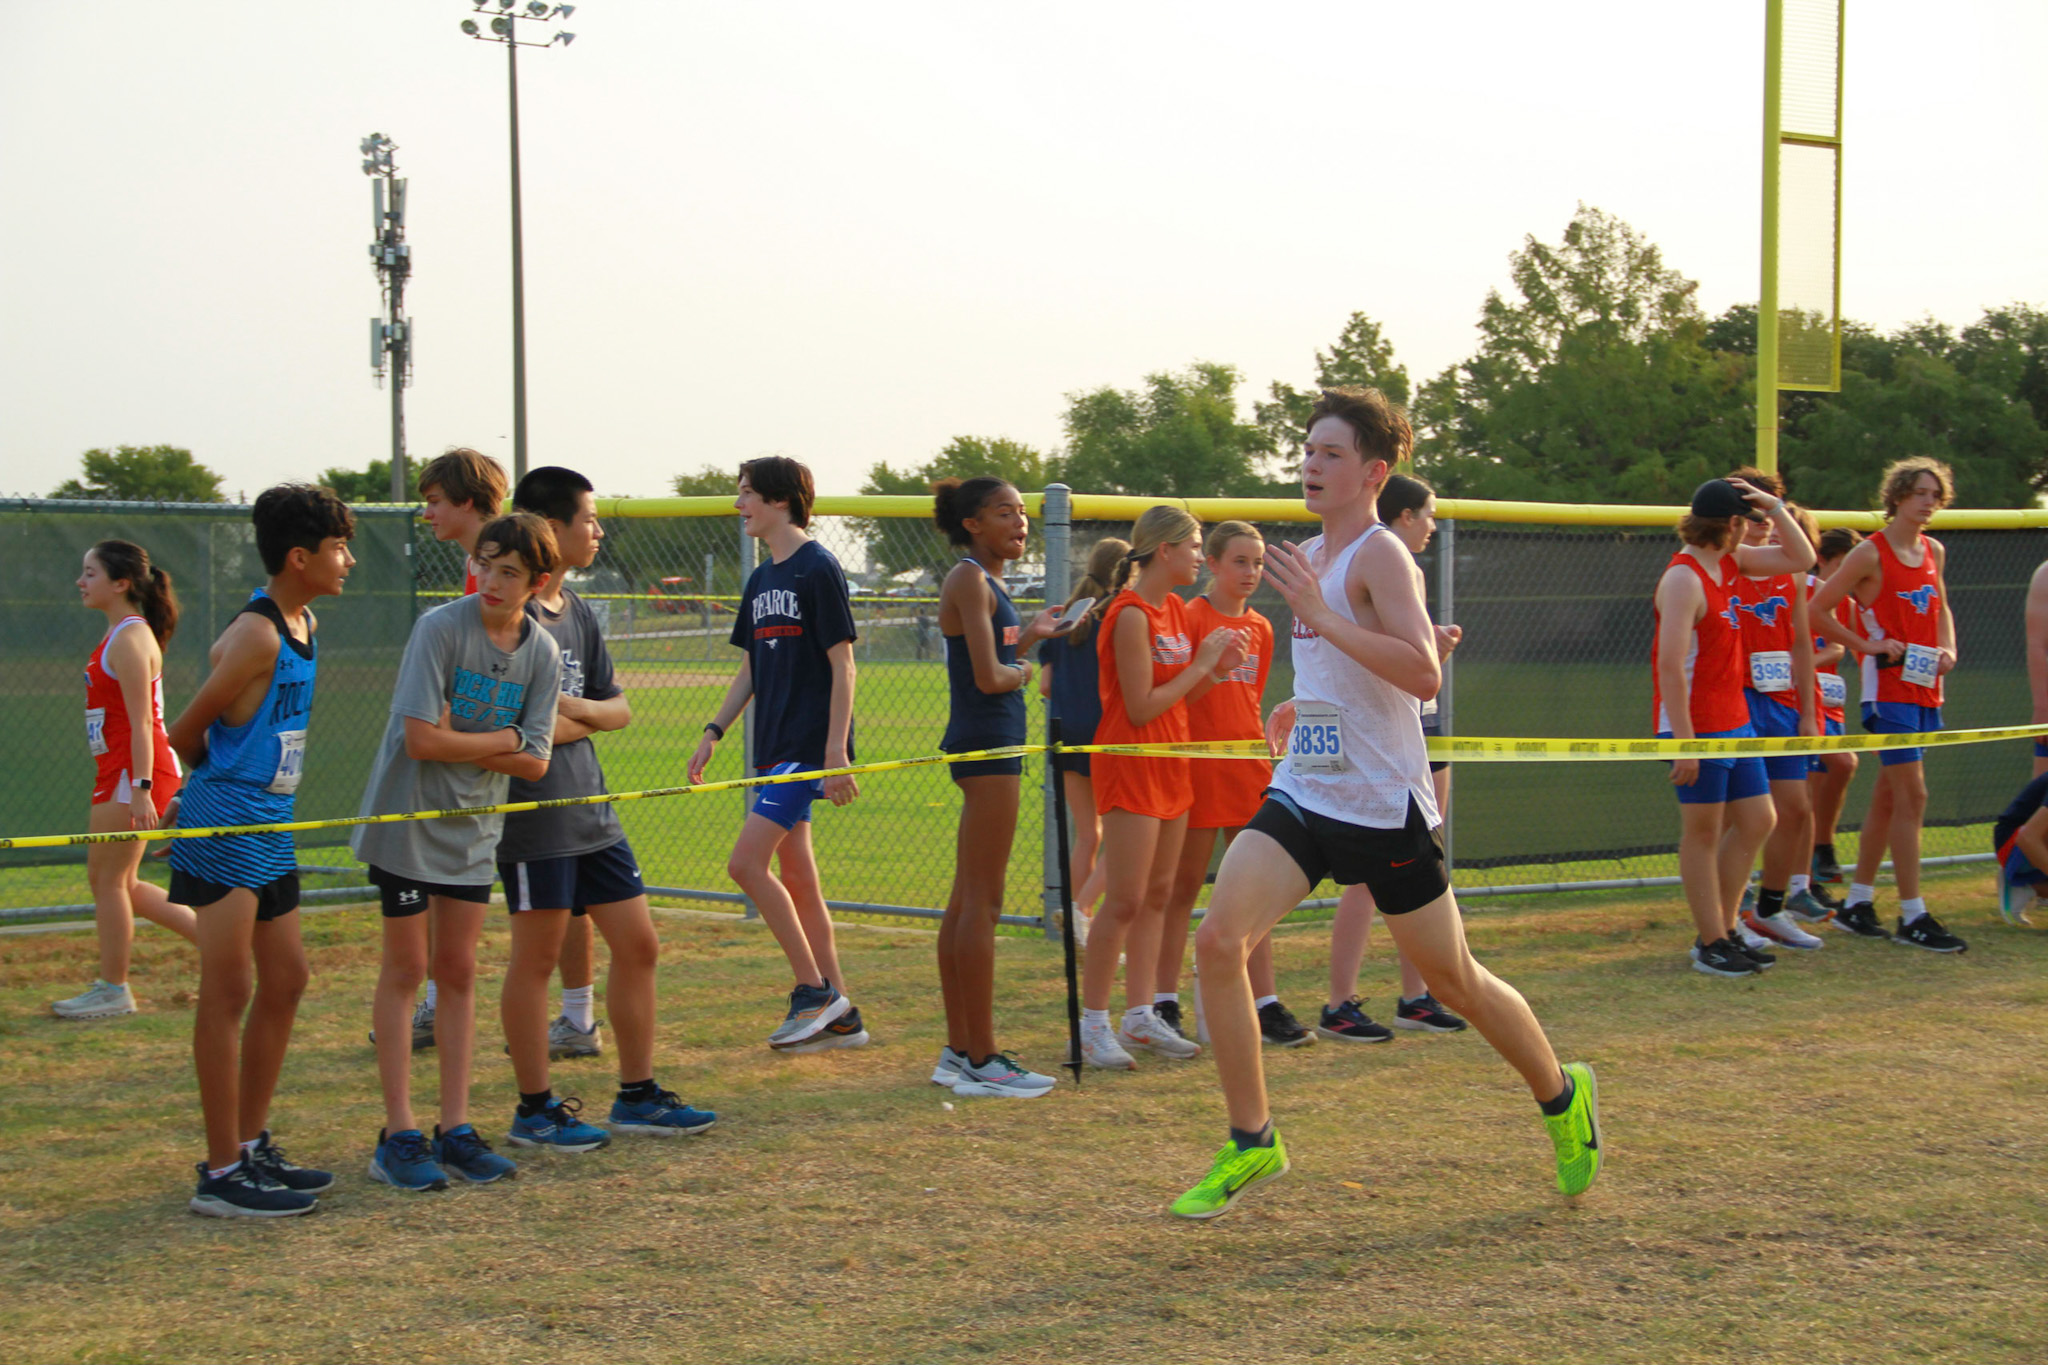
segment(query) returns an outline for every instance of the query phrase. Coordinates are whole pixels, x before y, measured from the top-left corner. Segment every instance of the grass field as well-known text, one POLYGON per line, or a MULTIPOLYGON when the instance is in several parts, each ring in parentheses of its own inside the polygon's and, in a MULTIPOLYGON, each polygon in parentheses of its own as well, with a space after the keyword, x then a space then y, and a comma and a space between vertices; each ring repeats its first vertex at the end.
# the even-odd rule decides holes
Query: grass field
MULTIPOLYGON (((1832 935, 1825 950, 1747 982, 1712 981, 1684 969, 1685 913, 1673 899, 1608 894, 1487 906, 1469 921, 1479 955, 1529 996, 1563 1054, 1599 1068, 1608 1157, 1599 1185, 1574 1204, 1555 1195, 1547 1143, 1527 1097, 1476 1036, 1402 1037, 1379 1049, 1325 1043, 1266 1059, 1295 1172, 1214 1225, 1178 1224, 1164 1205, 1202 1172, 1223 1130, 1208 1062, 1154 1063, 1028 1104, 950 1099, 924 1082, 942 1033, 928 932, 849 927, 842 955, 877 1042, 861 1052, 780 1058, 761 1045, 786 983, 766 932, 726 917, 665 917, 661 1075, 724 1120, 706 1137, 526 1163, 516 1183, 410 1198, 369 1183, 362 1172, 379 1119, 371 1055, 363 1040, 376 961, 375 918, 356 910, 307 917, 314 974, 274 1121, 295 1157, 341 1174, 316 1217, 259 1228, 200 1220, 183 1211, 200 1145, 187 1053, 193 961, 153 929, 138 937, 139 1018, 84 1026, 50 1019, 45 1002, 79 984, 91 949, 83 934, 0 935, 0 1033, 10 1077, 0 1123, 0 1233, 10 1245, 0 1336, 21 1361, 467 1359, 552 1361, 1049 1360, 2039 1360, 2048 1350, 2047 1278, 2048 937, 1999 924, 1984 874, 1937 876, 1930 893, 1973 950, 1954 959, 1832 935)), ((999 948, 1003 1038, 1042 1066, 1063 1048, 1063 987, 1053 946, 1020 937, 999 948)), ((513 1100, 493 1006, 506 935, 495 917, 486 941, 477 1091, 485 1131, 501 1135, 513 1100)), ((1306 924, 1278 934, 1284 997, 1305 1014, 1320 993, 1327 936, 1306 924)), ((598 1103, 610 1084, 602 1062, 561 1065, 557 1083, 598 1103)), ((1369 1001, 1384 1017, 1395 983, 1383 936, 1367 969, 1369 1001)))

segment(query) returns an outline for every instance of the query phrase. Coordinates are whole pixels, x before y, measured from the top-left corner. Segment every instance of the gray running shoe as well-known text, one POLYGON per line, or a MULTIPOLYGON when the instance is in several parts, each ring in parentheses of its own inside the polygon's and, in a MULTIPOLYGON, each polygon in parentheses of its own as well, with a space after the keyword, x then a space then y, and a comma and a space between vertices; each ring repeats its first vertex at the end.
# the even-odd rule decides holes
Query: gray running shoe
POLYGON ((1000 1052, 983 1066, 977 1067, 964 1060, 959 1069, 959 1079, 952 1089, 960 1097, 982 1096, 1022 1098, 1035 1098, 1047 1094, 1056 1084, 1055 1078, 1030 1071, 1000 1052))
POLYGON ((550 1025, 548 1038, 550 1058, 555 1060, 599 1056, 603 1053, 601 1026, 595 1019, 589 1031, 580 1030, 565 1014, 557 1017, 550 1025))
POLYGON ((56 1016, 67 1019, 86 1020, 117 1017, 137 1013, 137 1004, 127 983, 115 984, 97 979, 91 987, 79 995, 54 1002, 51 1007, 56 1016))
POLYGON ((851 1008, 851 1002, 828 983, 822 986, 799 985, 790 993, 788 1011, 784 1021, 770 1034, 769 1043, 772 1048, 782 1049, 807 1040, 819 1033, 851 1008))
POLYGON ((413 1051, 432 1049, 435 1045, 435 1005, 427 998, 423 997, 416 1006, 412 1021, 412 1034, 411 1047, 413 1051))

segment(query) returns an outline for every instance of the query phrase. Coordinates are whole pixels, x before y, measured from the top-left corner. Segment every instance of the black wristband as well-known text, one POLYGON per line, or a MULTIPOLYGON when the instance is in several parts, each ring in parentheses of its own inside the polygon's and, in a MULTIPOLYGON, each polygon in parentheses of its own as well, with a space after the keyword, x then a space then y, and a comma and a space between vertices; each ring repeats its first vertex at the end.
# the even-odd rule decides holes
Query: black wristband
POLYGON ((713 735, 716 740, 721 741, 725 738, 726 730, 715 721, 705 723, 703 729, 713 735))

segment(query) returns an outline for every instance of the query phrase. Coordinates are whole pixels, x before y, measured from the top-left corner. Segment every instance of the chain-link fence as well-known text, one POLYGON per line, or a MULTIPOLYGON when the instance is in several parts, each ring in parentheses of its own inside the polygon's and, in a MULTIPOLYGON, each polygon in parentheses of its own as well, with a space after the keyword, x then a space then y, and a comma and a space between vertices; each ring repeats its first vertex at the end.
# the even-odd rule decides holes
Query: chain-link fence
MULTIPOLYGON (((1676 543, 1668 530, 1491 524, 1471 517, 1446 522, 1422 562, 1439 615, 1465 628, 1442 702, 1448 732, 1508 736, 1607 736, 1650 732, 1650 594, 1676 543)), ((174 713, 193 695, 212 639, 262 577, 244 509, 25 501, 0 506, 10 588, 0 621, 0 692, 16 725, 17 761, 0 791, 0 833, 60 833, 84 827, 92 773, 79 740, 79 671, 103 627, 70 587, 84 549, 110 535, 139 541, 176 575, 187 616, 166 658, 166 702, 174 713)), ((722 507, 707 501, 608 507, 604 553, 571 583, 596 606, 635 715, 630 728, 597 740, 613 791, 676 784, 734 672, 733 611, 757 550, 722 507)), ((1662 763, 1467 764, 1455 772, 1451 833, 1460 886, 1474 889, 1673 875, 1678 820, 1662 763)), ((912 500, 830 499, 811 530, 847 569, 859 624, 856 735, 862 761, 933 753, 945 728, 948 700, 935 590, 956 557, 912 500)), ((407 509, 361 509, 356 568, 344 597, 320 604, 322 668, 300 809, 306 819, 354 813, 383 724, 397 662, 415 615, 460 590, 460 551, 419 534, 407 509)), ((820 808, 814 831, 827 894, 835 903, 934 914, 950 890, 959 797, 941 766, 873 775, 850 808, 820 808)), ((2030 571, 2048 554, 2048 530, 1943 531, 1964 664, 1950 680, 1950 727, 2022 722, 2030 715, 2023 655, 2023 600, 2030 571)), ((741 792, 628 803, 619 809, 650 885, 697 897, 739 900, 723 868, 744 810, 741 792)), ((1931 752, 1928 855, 1982 853, 1982 831, 2029 773, 2025 746, 2000 743, 1931 752)), ((1129 535, 1129 521, 1067 520, 1055 493, 1010 581, 1021 612, 1062 596, 1099 538, 1129 535)), ((85 898, 81 853, 0 853, 0 908, 75 903, 85 898)), ((1019 822, 1006 905, 1014 915, 1036 916, 1044 903, 1044 804, 1027 796, 1019 822)), ((302 863, 338 869, 322 886, 361 884, 340 829, 301 835, 302 863)), ((1268 587, 1252 600, 1284 642, 1292 626, 1285 603, 1268 587)), ((1860 823, 1875 762, 1867 758, 1844 815, 1845 832, 1860 823)), ((724 743, 707 777, 743 776, 744 743, 724 743)), ((1285 647, 1273 664, 1268 705, 1292 693, 1285 647)), ((1261 523, 1267 539, 1305 539, 1315 528, 1293 520, 1261 523)), ((1029 691, 1032 737, 1044 735, 1045 709, 1035 683, 1029 691)), ((1044 765, 1031 759, 1026 780, 1036 785, 1044 765)))

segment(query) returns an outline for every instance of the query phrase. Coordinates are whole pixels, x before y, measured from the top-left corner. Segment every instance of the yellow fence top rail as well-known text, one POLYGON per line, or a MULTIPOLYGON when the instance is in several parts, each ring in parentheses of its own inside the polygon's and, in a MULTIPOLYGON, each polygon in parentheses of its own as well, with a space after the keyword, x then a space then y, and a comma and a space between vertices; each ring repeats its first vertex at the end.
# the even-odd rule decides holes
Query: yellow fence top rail
MULTIPOLYGON (((1437 504, 1439 518, 1506 524, 1671 528, 1687 512, 1684 507, 1502 501, 1440 497, 1437 504)), ((1074 493, 1070 498, 1072 520, 1132 522, 1149 507, 1162 504, 1182 507, 1205 523, 1234 519, 1268 523, 1313 523, 1318 519, 1296 498, 1188 498, 1074 493)), ((722 496, 598 498, 595 505, 600 518, 690 518, 734 515, 731 497, 722 496)), ((814 516, 889 519, 929 519, 933 507, 928 495, 830 495, 815 499, 814 516)), ((1935 514, 1932 530, 2000 530, 2048 528, 2048 508, 2010 509, 1949 509, 1935 514)), ((1874 510, 1813 510, 1822 528, 1841 526, 1867 532, 1881 529, 1884 517, 1874 510)), ((1043 517, 1044 493, 1025 493, 1028 513, 1043 517)))

